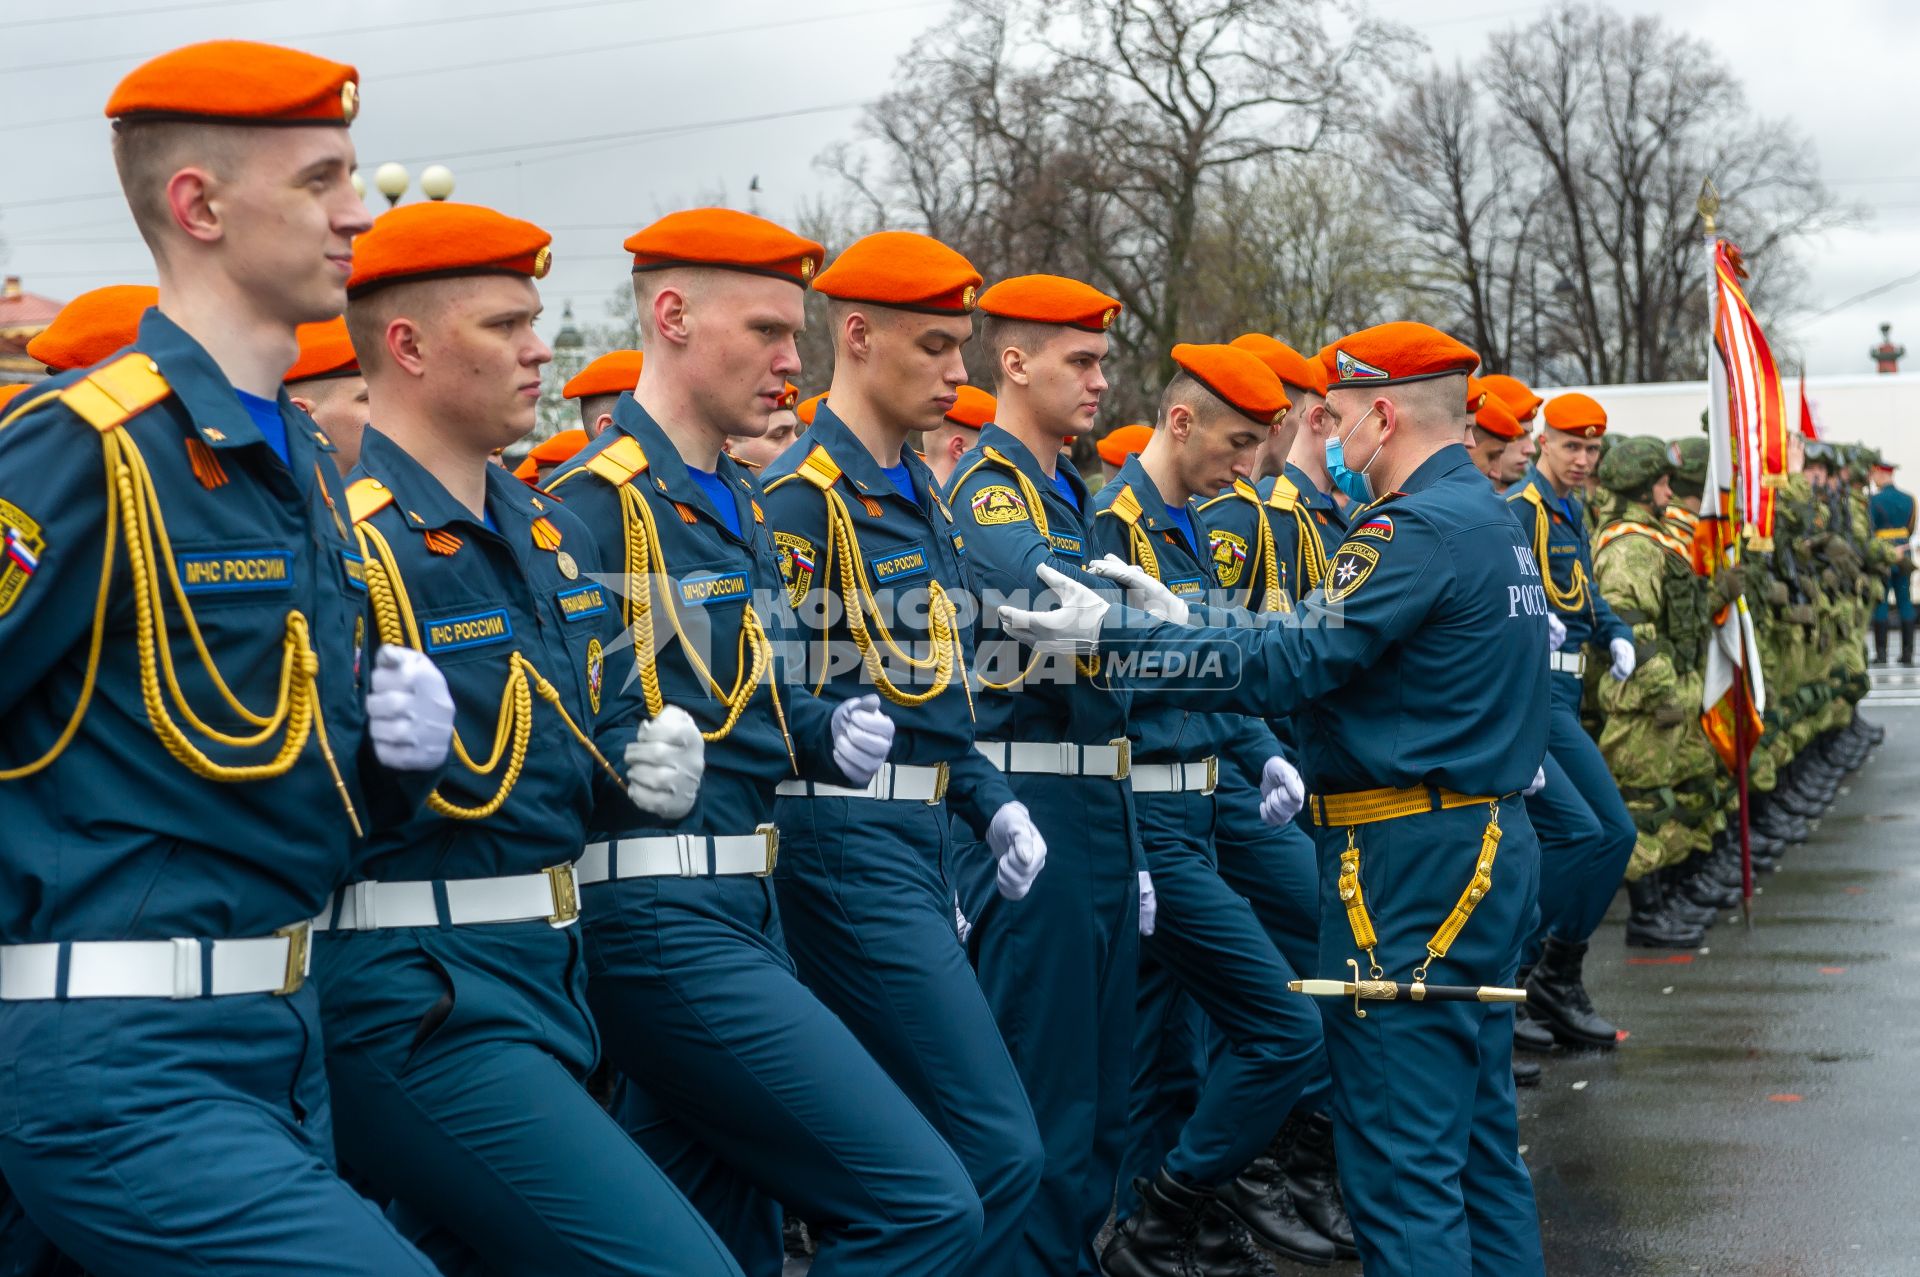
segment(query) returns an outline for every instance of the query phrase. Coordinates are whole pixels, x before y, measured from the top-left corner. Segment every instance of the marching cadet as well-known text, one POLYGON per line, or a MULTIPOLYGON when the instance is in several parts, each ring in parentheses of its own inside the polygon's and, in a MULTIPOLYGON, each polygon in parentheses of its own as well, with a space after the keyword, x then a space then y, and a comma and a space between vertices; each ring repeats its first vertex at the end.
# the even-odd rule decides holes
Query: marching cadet
POLYGON ((798 402, 798 389, 789 381, 784 387, 778 406, 770 418, 767 432, 762 436, 730 439, 727 444, 728 454, 756 475, 763 471, 782 455, 798 437, 799 421, 795 410, 798 402))
POLYGON ((1488 477, 1496 493, 1503 494, 1524 476, 1527 464, 1521 444, 1526 432, 1504 401, 1482 388, 1468 400, 1471 425, 1468 433, 1469 447, 1477 467, 1488 477))
POLYGON ((1915 617, 1910 588, 1912 572, 1911 545, 1916 523, 1916 503, 1912 496, 1894 485, 1894 464, 1878 459, 1871 466, 1873 490, 1869 505, 1873 536, 1894 553, 1895 561, 1887 572, 1885 586, 1876 602, 1872 618, 1876 664, 1885 665, 1888 659, 1889 598, 1898 621, 1901 639, 1900 665, 1913 666, 1915 617))
POLYGON ((351 472, 359 458, 362 433, 368 418, 369 392, 343 317, 303 326, 298 330, 299 356, 283 378, 292 402, 312 417, 334 447, 334 461, 342 476, 351 472))
MULTIPOLYGON (((1306 1088, 1325 1077, 1319 1012, 1284 986, 1298 974, 1278 951, 1248 901, 1222 879, 1214 844, 1219 754, 1246 755, 1260 745, 1265 771, 1285 775, 1301 799, 1300 780, 1265 726, 1235 714, 1194 712, 1172 698, 1137 698, 1127 727, 1133 755, 1130 775, 1144 854, 1165 912, 1143 943, 1136 1001, 1130 1143, 1123 1178, 1120 1224, 1101 1258, 1109 1277, 1176 1275, 1197 1264, 1211 1272, 1272 1270, 1246 1233, 1285 1258, 1323 1266, 1334 1259, 1334 1245, 1300 1220, 1289 1196, 1237 1178, 1276 1134, 1306 1088), (1169 1027, 1188 1000, 1205 1014, 1227 1046, 1204 1080, 1190 1117, 1174 1114, 1165 1066, 1169 1027)), ((1249 477, 1256 453, 1291 406, 1280 380, 1256 355, 1234 346, 1181 344, 1170 352, 1177 370, 1162 395, 1159 421, 1145 446, 1095 495, 1093 548, 1131 564, 1179 598, 1199 600, 1208 594, 1212 562, 1210 529, 1189 503, 1249 477)), ((1298 801, 1266 812, 1274 825, 1289 822, 1298 809, 1298 801)), ((1260 792, 1257 771, 1248 793, 1260 792)))
MULTIPOLYGON (((426 202, 389 211, 356 244, 347 315, 372 386, 373 417, 348 494, 380 641, 425 651, 447 670, 456 709, 456 764, 410 822, 373 835, 355 875, 314 922, 337 1142, 344 1162, 394 1205, 391 1215, 443 1272, 739 1274, 720 1239, 581 1084, 595 1060, 572 866, 596 797, 624 806, 628 791, 590 736, 604 688, 605 652, 619 635, 617 598, 596 578, 602 559, 582 523, 488 461, 532 428, 548 348, 534 331, 551 238, 539 227, 475 205, 426 202)), ((631 798, 645 809, 678 815, 688 804, 649 789, 637 768, 631 798)), ((633 738, 640 754, 667 725, 648 721, 633 738)))
POLYGON ((1541 857, 1540 927, 1522 962, 1530 968, 1528 1009, 1559 1041, 1574 1046, 1611 1049, 1617 1039, 1617 1029, 1597 1013, 1583 983, 1583 964, 1588 944, 1620 884, 1636 842, 1636 829, 1602 755, 1580 720, 1587 644, 1606 644, 1611 679, 1622 683, 1635 673, 1636 655, 1631 629, 1617 617, 1594 583, 1584 492, 1608 424, 1604 408, 1586 395, 1566 394, 1547 403, 1542 413, 1546 425, 1537 462, 1505 499, 1522 526, 1543 573, 1540 583, 1566 634, 1550 657, 1551 710, 1544 788, 1527 799, 1527 809, 1540 839, 1541 857))
POLYGON ((926 236, 884 231, 853 242, 812 284, 826 298, 835 358, 830 400, 819 408, 805 447, 792 449, 764 475, 766 517, 812 654, 807 680, 830 705, 878 691, 897 727, 889 759, 865 788, 788 779, 774 810, 784 844, 775 879, 787 941, 802 980, 848 1026, 960 1157, 983 1204, 986 1232, 963 1272, 1001 1273, 1015 1248, 1023 1214, 1039 1182, 1044 1156, 1031 1107, 955 931, 954 892, 948 877, 949 811, 995 852, 998 894, 1011 903, 1023 898, 1046 862, 1046 842, 1004 779, 974 747, 971 671, 976 617, 964 562, 965 542, 928 469, 906 445, 911 433, 935 431, 957 406, 979 275, 962 255, 926 236))
POLYGON ((51 323, 27 343, 26 354, 41 363, 52 374, 90 367, 136 341, 142 316, 159 303, 158 288, 145 285, 110 285, 83 293, 64 305, 51 323))
MULTIPOLYGON (((1200 507, 1208 527, 1213 578, 1230 603, 1254 612, 1288 612, 1301 597, 1323 586, 1331 539, 1337 544, 1344 518, 1333 502, 1290 458, 1314 420, 1324 420, 1327 374, 1323 364, 1266 334, 1248 333, 1229 343, 1257 355, 1280 378, 1290 403, 1282 419, 1256 453, 1256 481, 1238 482, 1200 507)), ((1318 966, 1318 858, 1308 827, 1298 817, 1271 825, 1261 813, 1261 782, 1271 758, 1283 753, 1288 764, 1299 755, 1290 722, 1270 720, 1266 739, 1250 734, 1245 746, 1227 749, 1222 757, 1215 840, 1221 878, 1248 901, 1279 952, 1297 972, 1310 973, 1318 966)), ((1273 1209, 1284 1213, 1290 1205, 1346 1259, 1356 1255, 1336 1173, 1326 1077, 1310 1084, 1267 1152, 1240 1176, 1249 1185, 1265 1184, 1273 1209)), ((1314 441, 1309 454, 1324 463, 1324 444, 1314 441)))
POLYGON ((1504 494, 1515 484, 1522 480, 1538 454, 1534 433, 1534 425, 1545 400, 1516 378, 1506 374, 1489 374, 1477 380, 1490 397, 1503 403, 1520 427, 1520 432, 1501 464, 1503 477, 1495 480, 1496 491, 1504 494))
POLYGON ((804 291, 823 257, 820 245, 753 215, 708 208, 671 214, 628 238, 645 360, 636 389, 616 402, 613 424, 550 483, 606 549, 631 647, 609 656, 597 739, 613 749, 670 700, 694 716, 681 753, 657 760, 658 785, 691 783, 673 770, 705 755, 697 802, 677 821, 602 811, 575 873, 584 893, 590 1001, 610 1062, 624 1077, 617 1114, 645 1150, 680 1185, 754 1277, 781 1271, 780 1202, 822 1230, 813 1272, 841 1277, 956 1272, 982 1237, 983 1211, 963 1164, 846 1027, 797 978, 783 942, 771 876, 776 866, 775 788, 784 777, 859 790, 881 773, 895 730, 873 694, 828 703, 811 695, 782 651, 790 625, 777 548, 753 479, 723 452, 727 439, 761 433, 797 371, 804 291))
POLYGON ((1001 607, 1002 627, 1045 650, 1093 651, 1113 644, 1236 652, 1236 677, 1198 682, 1186 693, 1193 707, 1297 715, 1321 865, 1321 969, 1348 972, 1351 1003, 1326 1004, 1342 1180, 1367 1277, 1544 1274, 1531 1181, 1519 1155, 1507 1007, 1480 1003, 1480 987, 1510 984, 1533 914, 1539 853, 1519 794, 1537 775, 1546 746, 1545 604, 1527 540, 1460 446, 1465 377, 1478 359, 1472 351, 1426 325, 1394 322, 1340 339, 1326 406, 1365 490, 1380 492, 1356 514, 1375 534, 1349 536, 1331 560, 1327 589, 1302 601, 1306 624, 1218 629, 1181 626, 1207 612, 1151 618, 1049 568, 1041 572, 1061 603, 1047 613, 1001 607), (1462 650, 1478 652, 1496 676, 1463 684, 1457 674, 1462 650), (1446 697, 1409 698, 1405 688, 1444 686, 1446 697))
POLYGON ((1096 450, 1102 464, 1103 484, 1112 482, 1131 458, 1137 455, 1146 445, 1153 435, 1153 426, 1141 423, 1134 423, 1116 427, 1098 440, 1096 450))
MULTIPOLYGON (((1022 901, 1007 901, 993 890, 998 861, 984 843, 962 842, 954 849, 963 911, 973 922, 969 943, 976 971, 1031 1101, 1046 1156, 1042 1180, 1003 1274, 1026 1277, 1098 1271, 1092 1243, 1108 1217, 1126 1133, 1139 934, 1153 929, 1153 889, 1141 859, 1128 774, 1127 693, 1097 679, 1091 664, 1029 655, 1009 640, 982 643, 976 716, 978 747, 1005 775, 1015 797, 1027 806, 1049 848, 1048 866, 1022 901)), ((1077 569, 1085 560, 1091 512, 1089 490, 1060 448, 1061 438, 1089 433, 1107 384, 1102 368, 1119 302, 1085 284, 1053 276, 1024 276, 1000 282, 981 296, 982 345, 993 362, 998 413, 957 469, 945 497, 956 513, 976 591, 1025 598, 1044 588, 1036 569, 1051 564, 1077 569)))
POLYGON ((350 183, 357 74, 351 67, 270 45, 218 41, 165 53, 123 78, 107 104, 121 184, 160 274, 159 309, 146 312, 130 352, 38 386, 0 419, 0 510, 8 558, 0 577, 0 707, 9 725, 0 763, 0 1067, 7 1097, 61 1097, 15 1107, 0 1128, 0 1174, 52 1242, 92 1274, 436 1271, 334 1173, 317 994, 304 984, 310 920, 350 869, 352 836, 403 819, 434 782, 447 752, 453 712, 444 677, 421 653, 373 644, 344 490, 324 438, 280 390, 300 326, 341 312, 353 240, 370 222, 350 183))
POLYGON ((645 359, 639 350, 613 350, 591 361, 563 385, 562 397, 577 402, 581 418, 581 428, 588 442, 597 439, 612 424, 614 406, 620 394, 632 390, 637 383, 645 359))
POLYGON ((997 407, 994 396, 973 386, 964 384, 954 388, 955 401, 945 412, 939 426, 923 434, 921 453, 939 491, 945 489, 961 458, 977 444, 980 431, 993 420, 997 407))

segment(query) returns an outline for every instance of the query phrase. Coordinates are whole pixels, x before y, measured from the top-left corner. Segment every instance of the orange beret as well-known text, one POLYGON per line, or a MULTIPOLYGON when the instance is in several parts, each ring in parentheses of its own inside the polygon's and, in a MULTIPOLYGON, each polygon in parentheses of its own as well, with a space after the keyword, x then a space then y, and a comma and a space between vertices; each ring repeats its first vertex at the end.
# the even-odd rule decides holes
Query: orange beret
POLYGON ((49 326, 34 337, 26 346, 26 354, 54 371, 66 371, 91 366, 135 341, 141 316, 158 302, 158 289, 149 285, 112 285, 84 292, 61 309, 49 326))
POLYGON ((1522 436, 1526 431, 1502 399, 1489 393, 1483 396, 1484 401, 1474 414, 1473 420, 1477 426, 1503 439, 1512 440, 1522 436))
POLYGON ((400 206, 376 218, 370 229, 353 241, 353 269, 347 285, 350 299, 384 286, 411 279, 491 274, 519 275, 538 280, 546 275, 551 262, 550 235, 540 227, 479 205, 431 201, 400 206))
POLYGON ((189 45, 156 57, 133 70, 117 85, 106 106, 105 115, 117 121, 197 120, 238 124, 344 126, 352 122, 359 108, 356 68, 288 48, 250 41, 222 40, 189 45))
POLYGON ((1382 386, 1471 373, 1480 361, 1476 352, 1441 331, 1424 324, 1402 321, 1376 325, 1344 337, 1332 344, 1334 374, 1331 386, 1361 384, 1382 386))
POLYGON ((824 258, 823 246, 764 218, 730 209, 702 208, 671 213, 625 239, 622 246, 633 255, 633 273, 687 266, 719 268, 788 279, 803 286, 815 275, 824 258))
POLYGON ((533 455, 529 454, 513 471, 514 476, 531 485, 539 483, 539 463, 533 455))
POLYGON ((635 389, 643 366, 643 352, 623 349, 610 352, 593 360, 566 382, 562 390, 563 398, 572 400, 602 395, 617 394, 635 389))
POLYGON ((1501 399, 1519 422, 1525 423, 1531 420, 1545 401, 1517 378, 1504 374, 1491 374, 1479 379, 1480 383, 1488 393, 1501 399))
POLYGON ((535 445, 527 456, 533 462, 559 464, 570 459, 585 447, 589 441, 585 431, 579 427, 560 431, 535 445))
POLYGON ((1319 359, 1305 357, 1289 346, 1266 334, 1248 333, 1234 339, 1230 345, 1250 352, 1260 359, 1280 378, 1284 385, 1317 395, 1325 396, 1329 374, 1319 359))
POLYGON ((971 385, 962 385, 957 388, 957 398, 955 404, 945 415, 946 421, 977 431, 994 420, 997 410, 997 402, 994 396, 971 385))
POLYGON ((16 384, 0 386, 0 408, 4 408, 9 403, 24 392, 31 388, 31 383, 16 384))
POLYGON ((1116 428, 1109 432, 1096 443, 1097 451, 1102 460, 1108 464, 1116 466, 1124 465, 1127 458, 1142 451, 1152 437, 1153 427, 1143 424, 1128 424, 1116 428))
POLYGON ((1329 388, 1337 379, 1337 364, 1334 344, 1328 344, 1320 349, 1317 357, 1329 388))
POLYGON ((930 314, 968 315, 973 309, 981 276, 963 255, 930 237, 913 232, 883 231, 863 237, 847 247, 833 263, 813 280, 814 290, 837 300, 870 303, 930 314))
POLYGON ((809 426, 813 424, 818 407, 827 399, 827 392, 822 392, 798 403, 795 409, 797 417, 803 425, 809 426))
POLYGON ((308 380, 357 375, 360 370, 343 316, 331 320, 300 325, 296 331, 300 352, 295 363, 285 374, 283 381, 289 385, 308 380))
POLYGON ((1489 396, 1482 379, 1469 375, 1467 382, 1465 407, 1469 414, 1477 414, 1484 405, 1489 396))
POLYGON ((1594 438, 1604 435, 1607 427, 1607 415, 1605 409, 1595 400, 1583 394, 1571 393, 1560 395, 1545 404, 1544 417, 1547 426, 1564 433, 1586 438, 1594 438))
POLYGON ((784 382, 782 393, 777 405, 777 409, 794 410, 797 406, 799 395, 798 388, 790 382, 784 382))
POLYGON ((1105 332, 1123 309, 1119 301, 1084 283, 1056 275, 1032 274, 1002 280, 980 294, 977 302, 981 311, 1005 319, 1067 326, 1093 332, 1105 332))
POLYGON ((1201 345, 1184 343, 1174 346, 1171 355, 1176 364, 1224 402, 1260 425, 1269 427, 1278 422, 1290 405, 1286 391, 1277 375, 1260 359, 1245 349, 1227 345, 1201 345))

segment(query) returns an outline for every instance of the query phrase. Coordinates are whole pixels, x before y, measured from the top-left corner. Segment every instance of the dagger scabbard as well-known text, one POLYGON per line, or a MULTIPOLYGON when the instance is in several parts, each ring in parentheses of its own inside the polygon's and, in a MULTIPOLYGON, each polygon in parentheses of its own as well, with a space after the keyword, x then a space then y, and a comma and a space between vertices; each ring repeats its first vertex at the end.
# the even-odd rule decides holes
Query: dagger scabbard
POLYGON ((1364 1018, 1366 1013, 1359 1005, 1366 1001, 1463 1002, 1518 1004, 1526 1001, 1526 990, 1494 986, 1460 986, 1386 980, 1360 980, 1302 979, 1289 982, 1289 990, 1315 997, 1350 998, 1354 1000, 1356 1015, 1364 1018))

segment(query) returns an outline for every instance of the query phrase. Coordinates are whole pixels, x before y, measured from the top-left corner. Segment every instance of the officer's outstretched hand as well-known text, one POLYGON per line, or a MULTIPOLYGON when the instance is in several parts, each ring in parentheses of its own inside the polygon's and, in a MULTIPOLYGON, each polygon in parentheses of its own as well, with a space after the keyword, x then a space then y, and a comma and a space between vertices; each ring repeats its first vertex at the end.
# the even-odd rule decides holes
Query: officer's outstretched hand
POLYGON ((1009 900, 1020 900, 1026 895, 1045 863, 1047 854, 1046 844, 1023 802, 1013 801, 1001 806, 992 817, 986 836, 988 846, 998 858, 997 885, 1000 895, 1009 900))
POLYGON ((1304 782, 1296 768, 1284 757, 1276 755, 1267 759, 1262 773, 1260 812, 1263 822, 1271 826, 1281 826, 1292 820, 1304 804, 1305 798, 1304 782))
POLYGON ((640 809, 672 822, 685 816, 694 806, 704 771, 704 740, 688 712, 669 704, 654 718, 639 723, 634 740, 625 747, 627 791, 632 802, 640 809))
POLYGON ((1157 910, 1157 899, 1149 871, 1141 870, 1138 875, 1139 920, 1138 925, 1139 935, 1148 936, 1154 933, 1157 910))
POLYGON ((1180 625, 1188 624, 1190 612, 1188 605, 1163 584, 1140 567, 1127 563, 1114 555, 1109 554, 1087 566, 1088 573, 1119 583, 1125 591, 1127 606, 1148 612, 1161 620, 1180 625))
POLYGON ((433 771, 445 764, 454 725, 454 707, 444 675, 428 657, 415 649, 385 644, 378 649, 368 685, 367 709, 369 733, 377 759, 385 766, 400 771, 433 771))
POLYGON ((1557 652, 1565 641, 1567 634, 1567 629, 1564 623, 1557 614, 1550 611, 1547 616, 1548 626, 1549 652, 1557 652))
POLYGON ((1612 660, 1609 672, 1615 680, 1623 682, 1633 674, 1637 663, 1634 644, 1629 639, 1615 638, 1608 644, 1612 660))
POLYGON ((853 785, 860 786, 869 783, 886 760, 895 732, 895 724, 881 709, 877 695, 869 694, 840 703, 833 712, 830 725, 834 761, 853 785))
POLYGON ((1042 611, 1026 610, 1003 604, 999 609, 1000 626, 1012 637, 1030 644, 1039 651, 1090 654, 1097 650, 1101 625, 1111 605, 1091 588, 1046 564, 1041 564, 1037 569, 1042 583, 1054 593, 1059 603, 1058 608, 1042 611))

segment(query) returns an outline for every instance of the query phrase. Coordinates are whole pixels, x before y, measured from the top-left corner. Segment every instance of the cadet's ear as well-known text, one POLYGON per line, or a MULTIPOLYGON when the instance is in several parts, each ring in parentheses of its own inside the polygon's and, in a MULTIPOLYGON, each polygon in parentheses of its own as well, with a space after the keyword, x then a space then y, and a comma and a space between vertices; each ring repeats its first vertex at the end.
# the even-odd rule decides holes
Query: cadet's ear
POLYGON ((290 402, 304 412, 311 416, 314 408, 314 401, 302 396, 289 394, 290 402))
POLYGON ((956 432, 948 438, 945 444, 945 451, 950 463, 957 464, 969 449, 969 441, 956 432))
POLYGON ((423 373, 424 363, 419 347, 420 332, 414 321, 404 316, 396 316, 389 323, 384 334, 387 353, 394 366, 409 375, 418 377, 423 373))
POLYGON ((1000 350, 999 359, 1003 382, 1024 386, 1030 384, 1030 375, 1027 368, 1027 354, 1016 346, 1009 345, 1000 350))
POLYGON ((1165 425, 1172 437, 1183 443, 1189 438, 1194 425, 1194 412, 1191 406, 1183 403, 1176 403, 1169 408, 1165 425))
POLYGON ((850 356, 859 359, 865 359, 871 354, 874 336, 874 325, 868 315, 861 311, 849 309, 844 315, 840 335, 841 345, 850 356))
POLYGON ((611 413, 603 412, 596 417, 587 427, 587 432, 589 440, 595 439, 612 425, 613 417, 611 413))
POLYGON ((652 301, 653 332, 664 340, 682 345, 688 340, 689 330, 687 296, 677 287, 669 283, 655 294, 652 301))

